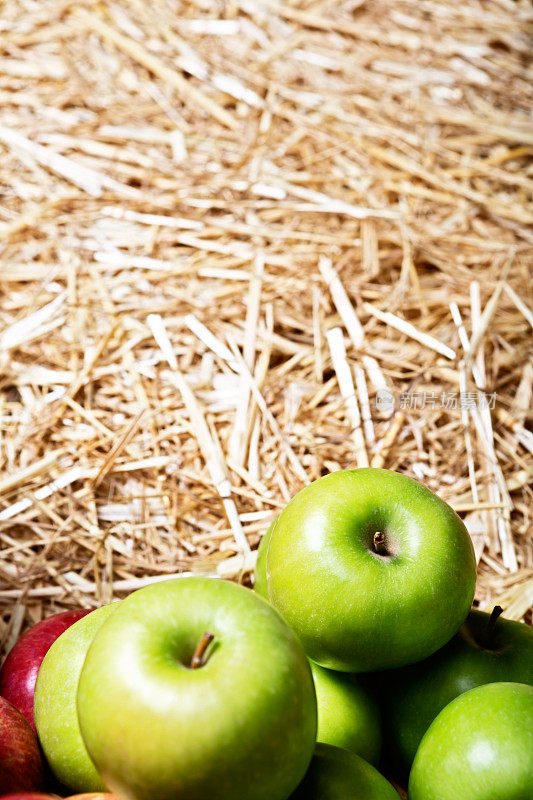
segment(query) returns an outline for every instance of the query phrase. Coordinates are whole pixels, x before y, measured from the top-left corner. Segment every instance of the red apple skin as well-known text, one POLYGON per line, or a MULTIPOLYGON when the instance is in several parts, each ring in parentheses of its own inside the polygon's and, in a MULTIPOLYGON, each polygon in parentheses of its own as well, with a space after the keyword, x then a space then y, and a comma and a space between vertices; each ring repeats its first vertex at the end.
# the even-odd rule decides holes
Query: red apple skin
POLYGON ((0 800, 58 800, 59 795, 52 794, 48 793, 30 792, 12 792, 14 793, 4 794, 0 795, 0 800))
POLYGON ((40 666, 47 652, 56 639, 75 622, 87 614, 91 609, 77 609, 56 614, 49 617, 36 624, 23 635, 8 654, 0 671, 0 696, 4 697, 21 712, 35 732, 34 716, 33 711, 35 683, 40 666))
POLYGON ((8 701, 0 696, 0 794, 28 791, 33 792, 38 791, 42 788, 44 780, 43 764, 36 736, 22 714, 8 701))

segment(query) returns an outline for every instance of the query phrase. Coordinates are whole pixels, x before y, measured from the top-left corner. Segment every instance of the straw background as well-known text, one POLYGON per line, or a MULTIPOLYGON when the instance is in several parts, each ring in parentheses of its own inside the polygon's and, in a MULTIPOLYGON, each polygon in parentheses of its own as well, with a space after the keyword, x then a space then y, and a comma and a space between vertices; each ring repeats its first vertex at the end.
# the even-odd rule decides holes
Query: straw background
POLYGON ((532 489, 532 242, 531 7, 511 0, 291 0, 101 0, 4 0, 0 21, 0 638, 7 651, 26 626, 57 610, 106 603, 156 578, 182 573, 209 574, 250 582, 257 544, 270 522, 296 491, 326 472, 372 463, 421 479, 456 509, 470 528, 479 564, 477 602, 483 609, 499 602, 508 617, 530 621, 533 600, 532 489), (479 407, 482 389, 496 402, 493 409, 479 407), (395 406, 375 400, 387 390, 395 397, 395 406))

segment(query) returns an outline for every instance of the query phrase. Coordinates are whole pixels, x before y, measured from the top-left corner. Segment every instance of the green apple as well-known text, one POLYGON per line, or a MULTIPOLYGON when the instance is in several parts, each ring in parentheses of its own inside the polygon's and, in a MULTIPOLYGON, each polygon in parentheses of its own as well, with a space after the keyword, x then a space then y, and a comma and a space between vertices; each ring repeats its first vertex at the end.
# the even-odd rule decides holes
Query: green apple
POLYGON ((450 702, 461 694, 479 685, 501 681, 533 684, 533 629, 526 625, 499 617, 501 610, 498 606, 492 614, 472 610, 454 638, 443 648, 423 662, 380 675, 380 691, 388 758, 398 775, 405 775, 411 765, 422 737, 437 714, 450 702))
POLYGON ((76 699, 79 678, 87 651, 97 631, 103 623, 119 605, 115 603, 95 610, 72 625, 56 639, 48 651, 39 670, 35 689, 34 706, 35 723, 39 740, 51 769, 57 779, 69 789, 80 792, 94 792, 105 791, 106 787, 89 756, 82 739, 77 716, 76 699))
POLYGON ((279 610, 298 636, 310 658, 325 667, 350 672, 372 671, 402 666, 425 658, 445 644, 456 632, 468 614, 475 591, 476 565, 471 539, 463 523, 451 508, 424 486, 404 475, 383 469, 362 468, 333 473, 314 482, 298 493, 281 513, 272 532, 266 556, 266 571, 269 601, 279 610))
POLYGON ((355 754, 334 746, 320 743, 316 745, 315 752, 306 776, 295 792, 291 795, 290 800, 400 800, 399 795, 390 783, 370 764, 355 754))
POLYGON ((356 676, 327 669, 311 662, 317 700, 318 718, 317 741, 323 743, 334 745, 353 752, 375 765, 378 761, 381 748, 381 725, 379 708, 356 676))
POLYGON ((246 588, 222 580, 191 577, 156 583, 131 594, 102 626, 89 649, 81 675, 78 692, 78 713, 82 734, 91 757, 111 790, 125 800, 233 800, 253 795, 255 800, 285 800, 302 779, 312 756, 316 735, 316 700, 310 667, 298 640, 281 616, 263 599, 246 588))
POLYGON ((440 712, 423 737, 413 763, 409 783, 409 800, 516 800, 531 800, 533 796, 533 687, 522 683, 500 682, 479 686, 459 696, 440 712))
POLYGON ((271 524, 263 536, 258 547, 256 565, 254 575, 254 588, 257 593, 268 600, 268 591, 266 579, 266 559, 270 538, 278 518, 277 516, 271 524))

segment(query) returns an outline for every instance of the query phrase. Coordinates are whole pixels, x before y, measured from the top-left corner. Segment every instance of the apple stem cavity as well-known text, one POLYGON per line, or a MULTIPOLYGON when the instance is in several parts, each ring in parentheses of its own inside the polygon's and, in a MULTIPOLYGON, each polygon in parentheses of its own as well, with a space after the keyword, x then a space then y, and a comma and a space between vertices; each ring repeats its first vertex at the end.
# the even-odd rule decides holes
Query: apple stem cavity
POLYGON ((385 535, 382 531, 378 531, 374 533, 373 540, 373 549, 376 554, 383 556, 388 555, 388 551, 386 543, 386 539, 385 535))
POLYGON ((503 612, 503 608, 497 604, 493 609, 489 618, 485 632, 485 646, 488 648, 492 648, 494 641, 493 642, 495 627, 498 619, 503 612))
POLYGON ((190 669, 197 669, 204 666, 204 655, 210 643, 214 640, 214 636, 212 633, 206 632, 198 644, 191 660, 190 669))

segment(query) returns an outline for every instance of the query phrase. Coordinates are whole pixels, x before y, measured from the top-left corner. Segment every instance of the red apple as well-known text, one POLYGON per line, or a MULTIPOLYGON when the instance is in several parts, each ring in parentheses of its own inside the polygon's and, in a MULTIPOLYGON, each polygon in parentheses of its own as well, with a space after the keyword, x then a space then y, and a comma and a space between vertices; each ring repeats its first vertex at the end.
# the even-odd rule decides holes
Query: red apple
POLYGON ((0 696, 0 794, 4 793, 28 791, 39 791, 42 787, 44 777, 42 760, 36 736, 22 714, 8 701, 0 696))
POLYGON ((60 635, 75 622, 88 613, 90 609, 78 609, 56 614, 45 619, 34 626, 23 635, 9 653, 0 671, 0 695, 5 698, 21 712, 35 732, 35 728, 33 710, 35 685, 39 668, 49 648, 60 635))
POLYGON ((48 793, 30 792, 15 792, 7 794, 0 795, 0 800, 58 800, 59 795, 52 794, 48 793))

